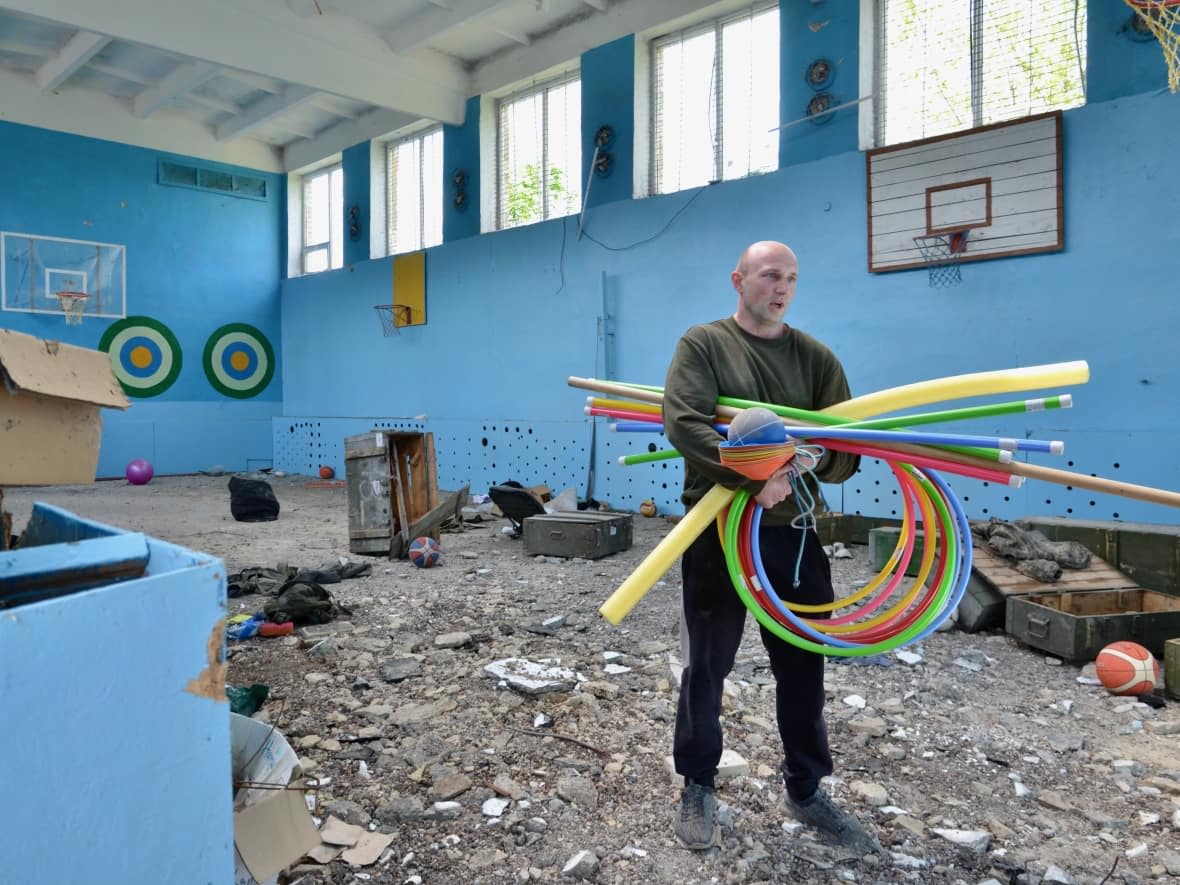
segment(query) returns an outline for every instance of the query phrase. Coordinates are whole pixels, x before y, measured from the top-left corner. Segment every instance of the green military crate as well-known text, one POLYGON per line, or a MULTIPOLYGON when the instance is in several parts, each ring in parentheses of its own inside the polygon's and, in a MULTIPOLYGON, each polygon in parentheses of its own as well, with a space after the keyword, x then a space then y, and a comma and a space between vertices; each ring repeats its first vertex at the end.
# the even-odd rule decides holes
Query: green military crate
POLYGON ((1119 589, 1035 594, 1007 597, 1006 631, 1024 643, 1069 661, 1092 661, 1104 646, 1117 640, 1129 640, 1141 644, 1158 657, 1163 655, 1165 642, 1180 633, 1180 598, 1145 589, 1119 589))
POLYGON ((566 511, 528 517, 523 522, 523 533, 526 550, 529 554, 594 559, 629 549, 633 541, 633 518, 631 514, 611 513, 588 511, 566 511))
POLYGON ((1164 668, 1165 690, 1170 697, 1180 699, 1180 638, 1172 638, 1165 643, 1164 660, 1164 668))

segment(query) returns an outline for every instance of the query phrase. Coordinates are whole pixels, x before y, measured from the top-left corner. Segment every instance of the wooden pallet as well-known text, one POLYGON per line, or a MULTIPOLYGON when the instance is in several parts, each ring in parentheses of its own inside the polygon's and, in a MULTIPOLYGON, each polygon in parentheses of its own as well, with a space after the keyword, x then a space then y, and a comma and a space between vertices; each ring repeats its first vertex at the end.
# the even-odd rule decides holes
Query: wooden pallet
POLYGON ((1042 582, 1023 574, 1011 566, 1006 559, 998 556, 982 542, 976 538, 973 547, 973 566, 977 575, 1003 596, 1069 592, 1090 590, 1141 589, 1136 582, 1098 556, 1092 555, 1090 565, 1084 569, 1063 568, 1060 579, 1055 582, 1042 582))

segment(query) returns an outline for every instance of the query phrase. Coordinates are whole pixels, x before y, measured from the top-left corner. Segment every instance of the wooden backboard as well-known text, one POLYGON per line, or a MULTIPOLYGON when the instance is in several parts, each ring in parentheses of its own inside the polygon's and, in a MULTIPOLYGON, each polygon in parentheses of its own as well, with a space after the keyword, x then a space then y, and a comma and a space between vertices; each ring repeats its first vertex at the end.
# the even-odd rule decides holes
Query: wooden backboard
POLYGON ((959 261, 964 262, 1026 254, 1059 251, 1064 245, 1062 114, 1058 111, 923 140, 867 151, 868 267, 870 273, 926 266, 915 238, 969 230, 959 261))

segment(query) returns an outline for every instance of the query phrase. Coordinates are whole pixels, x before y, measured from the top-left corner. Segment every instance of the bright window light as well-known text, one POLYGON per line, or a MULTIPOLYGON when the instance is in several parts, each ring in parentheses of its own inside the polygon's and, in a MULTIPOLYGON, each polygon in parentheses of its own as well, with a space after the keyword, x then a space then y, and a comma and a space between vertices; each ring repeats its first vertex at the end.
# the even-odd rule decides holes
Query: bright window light
POLYGON ((774 170, 778 164, 780 108, 779 67, 779 6, 759 5, 734 16, 722 17, 652 41, 654 87, 653 140, 653 170, 654 192, 665 193, 774 170))

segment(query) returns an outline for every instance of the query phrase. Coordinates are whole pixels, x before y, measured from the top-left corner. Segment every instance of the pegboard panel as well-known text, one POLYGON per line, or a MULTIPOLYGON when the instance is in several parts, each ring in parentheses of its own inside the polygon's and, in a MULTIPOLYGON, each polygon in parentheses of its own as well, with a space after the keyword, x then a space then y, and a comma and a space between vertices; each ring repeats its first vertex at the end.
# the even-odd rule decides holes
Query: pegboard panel
POLYGON ((278 418, 272 419, 272 439, 274 458, 274 468, 291 474, 318 476, 319 468, 324 465, 332 466, 340 479, 344 477, 344 438, 375 429, 389 429, 420 433, 426 429, 425 422, 411 419, 371 418, 278 418))
POLYGON ((584 494, 589 460, 589 436, 581 422, 490 418, 486 420, 450 419, 432 419, 426 428, 433 432, 438 463, 440 487, 457 488, 469 482, 472 494, 483 494, 490 486, 513 480, 527 486, 546 484, 555 494, 572 486, 580 497, 584 494))
MULTIPOLYGON (((841 512, 877 517, 902 518, 903 505, 896 478, 886 464, 878 459, 862 458, 860 468, 842 487, 843 504, 841 512)), ((962 503, 969 519, 987 519, 994 516, 1006 519, 1028 514, 1025 504, 1027 487, 1016 488, 941 472, 942 477, 962 503)), ((835 501, 830 502, 835 510, 835 501)))
POLYGON ((679 458, 629 466, 618 464, 620 456, 673 448, 662 432, 611 432, 609 420, 600 417, 597 429, 598 469, 595 497, 606 501, 615 509, 637 511, 641 502, 648 499, 655 503, 660 513, 679 514, 684 510, 680 498, 683 482, 683 460, 679 458))
MULTIPOLYGON (((944 474, 970 519, 1017 519, 1028 516, 1056 516, 1083 519, 1135 521, 1174 524, 1180 521, 1180 511, 1164 506, 1047 481, 1029 478, 1020 489, 944 474)), ((1168 434, 1089 431, 1065 434, 1066 452, 1065 456, 1021 455, 1021 460, 1040 466, 1167 490, 1180 491, 1180 467, 1165 449, 1168 434)), ((860 469, 843 487, 843 512, 891 518, 900 516, 900 495, 893 475, 882 461, 863 458, 860 469)))

